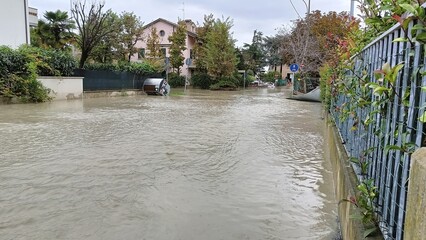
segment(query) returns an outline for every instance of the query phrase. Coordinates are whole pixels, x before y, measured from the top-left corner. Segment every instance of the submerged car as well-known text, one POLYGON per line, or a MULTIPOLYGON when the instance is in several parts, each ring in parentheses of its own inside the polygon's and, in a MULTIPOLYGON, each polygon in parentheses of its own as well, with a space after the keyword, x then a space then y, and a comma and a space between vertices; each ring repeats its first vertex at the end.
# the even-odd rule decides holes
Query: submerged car
POLYGON ((144 82, 143 87, 143 91, 148 95, 157 95, 164 96, 169 94, 170 92, 170 86, 164 78, 147 78, 144 82))

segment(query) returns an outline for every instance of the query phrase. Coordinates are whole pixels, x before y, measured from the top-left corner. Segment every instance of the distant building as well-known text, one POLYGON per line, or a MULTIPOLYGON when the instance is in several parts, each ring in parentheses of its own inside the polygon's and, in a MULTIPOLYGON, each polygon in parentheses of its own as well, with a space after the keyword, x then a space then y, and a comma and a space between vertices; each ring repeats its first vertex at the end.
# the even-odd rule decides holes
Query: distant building
POLYGON ((32 28, 37 27, 38 23, 38 11, 37 9, 32 7, 28 7, 28 17, 29 27, 32 28))
POLYGON ((286 64, 281 64, 279 65, 272 65, 268 66, 268 71, 272 71, 277 72, 280 74, 276 77, 279 79, 285 79, 286 77, 289 78, 291 77, 291 73, 292 73, 288 65, 286 64))
MULTIPOLYGON (((167 38, 178 28, 178 24, 172 22, 158 17, 158 19, 148 24, 144 28, 143 37, 143 41, 138 41, 136 46, 139 50, 137 54, 136 54, 131 57, 131 61, 141 61, 148 54, 147 47, 147 39, 151 32, 152 28, 156 27, 157 31, 157 35, 159 36, 160 44, 159 42, 161 48, 167 57, 170 57, 169 50, 171 43, 167 38)), ((196 43, 196 25, 190 20, 185 20, 187 28, 186 49, 183 53, 184 59, 185 57, 184 66, 180 69, 182 69, 181 75, 190 77, 195 67, 193 60, 193 49, 196 43), (186 64, 189 63, 189 65, 186 64)))
POLYGON ((0 8, 0 45, 6 45, 11 47, 16 48, 23 44, 30 44, 28 13, 28 0, 2 0, 0 8))

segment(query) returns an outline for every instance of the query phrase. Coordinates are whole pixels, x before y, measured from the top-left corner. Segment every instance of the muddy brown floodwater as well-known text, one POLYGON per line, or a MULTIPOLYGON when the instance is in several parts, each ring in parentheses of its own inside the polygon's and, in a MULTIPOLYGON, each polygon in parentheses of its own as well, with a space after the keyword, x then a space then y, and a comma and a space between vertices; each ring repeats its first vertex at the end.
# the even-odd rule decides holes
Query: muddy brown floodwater
POLYGON ((188 89, 184 94, 162 97, 145 96, 90 99, 34 104, 0 105, 0 239, 134 239, 187 240, 250 239, 254 240, 273 239, 333 239, 336 233, 336 201, 334 197, 331 166, 329 161, 323 157, 324 138, 320 104, 288 100, 284 89, 253 89, 236 92, 214 92, 188 89))

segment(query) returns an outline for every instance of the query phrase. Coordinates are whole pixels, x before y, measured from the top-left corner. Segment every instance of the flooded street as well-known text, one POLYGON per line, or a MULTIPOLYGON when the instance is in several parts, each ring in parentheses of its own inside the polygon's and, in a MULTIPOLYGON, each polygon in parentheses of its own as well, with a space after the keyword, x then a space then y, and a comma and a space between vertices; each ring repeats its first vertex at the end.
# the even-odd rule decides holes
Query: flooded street
POLYGON ((0 239, 104 239, 189 240, 248 239, 252 240, 275 239, 333 239, 336 233, 337 204, 334 197, 331 166, 328 160, 323 157, 323 123, 320 104, 287 100, 285 91, 278 89, 253 89, 248 91, 220 92, 189 90, 184 94, 166 97, 144 96, 86 99, 82 101, 63 101, 41 104, 0 105, 0 239))

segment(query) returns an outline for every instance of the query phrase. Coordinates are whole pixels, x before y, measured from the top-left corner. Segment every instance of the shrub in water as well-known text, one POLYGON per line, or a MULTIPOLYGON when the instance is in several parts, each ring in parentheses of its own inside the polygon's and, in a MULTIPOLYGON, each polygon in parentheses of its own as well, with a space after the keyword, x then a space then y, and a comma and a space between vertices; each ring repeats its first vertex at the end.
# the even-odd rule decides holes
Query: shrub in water
POLYGON ((204 89, 209 89, 209 88, 212 83, 212 78, 206 73, 195 73, 191 78, 191 82, 194 87, 204 89))
POLYGON ((168 82, 171 87, 180 87, 185 86, 185 77, 180 75, 176 73, 169 73, 168 78, 168 82))
POLYGON ((213 90, 234 90, 238 88, 237 83, 237 79, 233 77, 224 77, 218 80, 220 81, 210 86, 210 89, 213 90))

